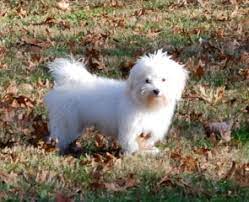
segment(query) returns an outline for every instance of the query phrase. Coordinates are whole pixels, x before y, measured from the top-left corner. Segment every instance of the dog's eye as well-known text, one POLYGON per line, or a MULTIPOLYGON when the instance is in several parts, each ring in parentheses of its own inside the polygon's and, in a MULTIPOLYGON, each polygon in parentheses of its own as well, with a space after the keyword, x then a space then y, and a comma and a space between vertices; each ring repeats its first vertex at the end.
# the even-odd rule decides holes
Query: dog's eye
POLYGON ((162 78, 162 82, 165 82, 167 80, 164 78, 162 78))
POLYGON ((147 78, 145 81, 147 83, 151 83, 151 80, 147 78))

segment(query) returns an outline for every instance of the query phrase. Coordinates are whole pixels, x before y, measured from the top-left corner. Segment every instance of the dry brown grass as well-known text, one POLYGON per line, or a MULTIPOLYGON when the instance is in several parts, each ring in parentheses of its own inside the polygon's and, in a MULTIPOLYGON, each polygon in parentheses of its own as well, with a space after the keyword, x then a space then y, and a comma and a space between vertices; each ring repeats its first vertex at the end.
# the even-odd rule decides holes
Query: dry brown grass
POLYGON ((248 198, 248 164, 249 160, 248 127, 249 100, 248 79, 249 52, 248 45, 248 2, 244 1, 141 1, 69 1, 69 7, 65 9, 60 8, 55 1, 22 1, 17 0, 0 2, 0 130, 0 200, 15 200, 19 201, 65 199, 126 201, 131 199, 144 201, 169 200, 173 201, 206 200, 230 200, 234 199, 242 201, 248 198), (179 105, 168 138, 157 146, 162 150, 160 156, 145 156, 137 155, 125 157, 119 155, 117 145, 109 143, 103 138, 91 130, 87 136, 78 140, 84 151, 81 156, 73 157, 73 155, 59 156, 57 150, 51 145, 46 144, 43 139, 47 132, 47 115, 43 103, 43 96, 53 85, 45 64, 55 57, 73 54, 76 58, 85 57, 92 72, 110 77, 125 78, 138 56, 162 47, 169 52, 175 60, 185 63, 190 73, 190 78, 182 100, 179 105), (205 134, 204 125, 214 122, 222 123, 225 121, 233 121, 232 140, 226 143, 219 135, 205 134))

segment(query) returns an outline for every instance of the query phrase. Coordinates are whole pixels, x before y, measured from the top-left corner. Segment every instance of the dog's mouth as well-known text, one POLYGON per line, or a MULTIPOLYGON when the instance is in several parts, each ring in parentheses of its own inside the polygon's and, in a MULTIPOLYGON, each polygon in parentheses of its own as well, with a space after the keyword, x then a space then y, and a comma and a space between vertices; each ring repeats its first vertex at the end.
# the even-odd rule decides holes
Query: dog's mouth
POLYGON ((164 96, 160 94, 161 95, 157 95, 153 94, 149 96, 153 97, 155 99, 160 99, 164 96))
POLYGON ((147 97, 147 107, 152 108, 160 107, 161 106, 166 105, 166 100, 165 96, 161 95, 151 95, 147 97))

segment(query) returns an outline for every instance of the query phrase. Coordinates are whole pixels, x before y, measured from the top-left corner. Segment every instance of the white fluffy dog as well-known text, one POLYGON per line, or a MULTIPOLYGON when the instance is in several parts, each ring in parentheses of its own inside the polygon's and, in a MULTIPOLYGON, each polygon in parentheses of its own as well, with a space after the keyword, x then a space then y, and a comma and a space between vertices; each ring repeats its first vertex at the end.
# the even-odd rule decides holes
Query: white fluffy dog
POLYGON ((131 70, 127 81, 110 79, 96 76, 88 72, 82 63, 72 60, 60 58, 49 64, 49 68, 55 80, 55 87, 49 92, 45 98, 45 102, 48 108, 49 114, 49 126, 51 138, 58 140, 58 148, 63 152, 67 149, 68 145, 78 138, 87 127, 94 126, 106 135, 116 137, 124 152, 129 153, 133 153, 139 151, 138 137, 142 134, 149 134, 149 138, 146 139, 145 148, 149 151, 154 152, 158 150, 153 146, 157 141, 162 140, 166 134, 170 124, 174 111, 177 102, 180 98, 187 78, 187 71, 180 65, 174 61, 165 53, 160 50, 151 55, 141 57, 131 70))

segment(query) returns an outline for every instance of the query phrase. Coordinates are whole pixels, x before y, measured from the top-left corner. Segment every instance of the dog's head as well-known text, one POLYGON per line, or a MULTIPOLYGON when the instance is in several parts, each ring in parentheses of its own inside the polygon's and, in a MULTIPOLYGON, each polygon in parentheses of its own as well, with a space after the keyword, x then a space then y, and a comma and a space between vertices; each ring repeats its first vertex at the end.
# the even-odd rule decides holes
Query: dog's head
POLYGON ((159 107, 165 105, 170 102, 175 102, 180 99, 183 90, 186 82, 187 76, 187 71, 179 64, 174 61, 165 53, 160 50, 153 54, 147 55, 149 56, 144 56, 139 59, 131 70, 128 80, 128 88, 132 98, 137 104, 142 105, 146 107, 151 108, 159 107))

